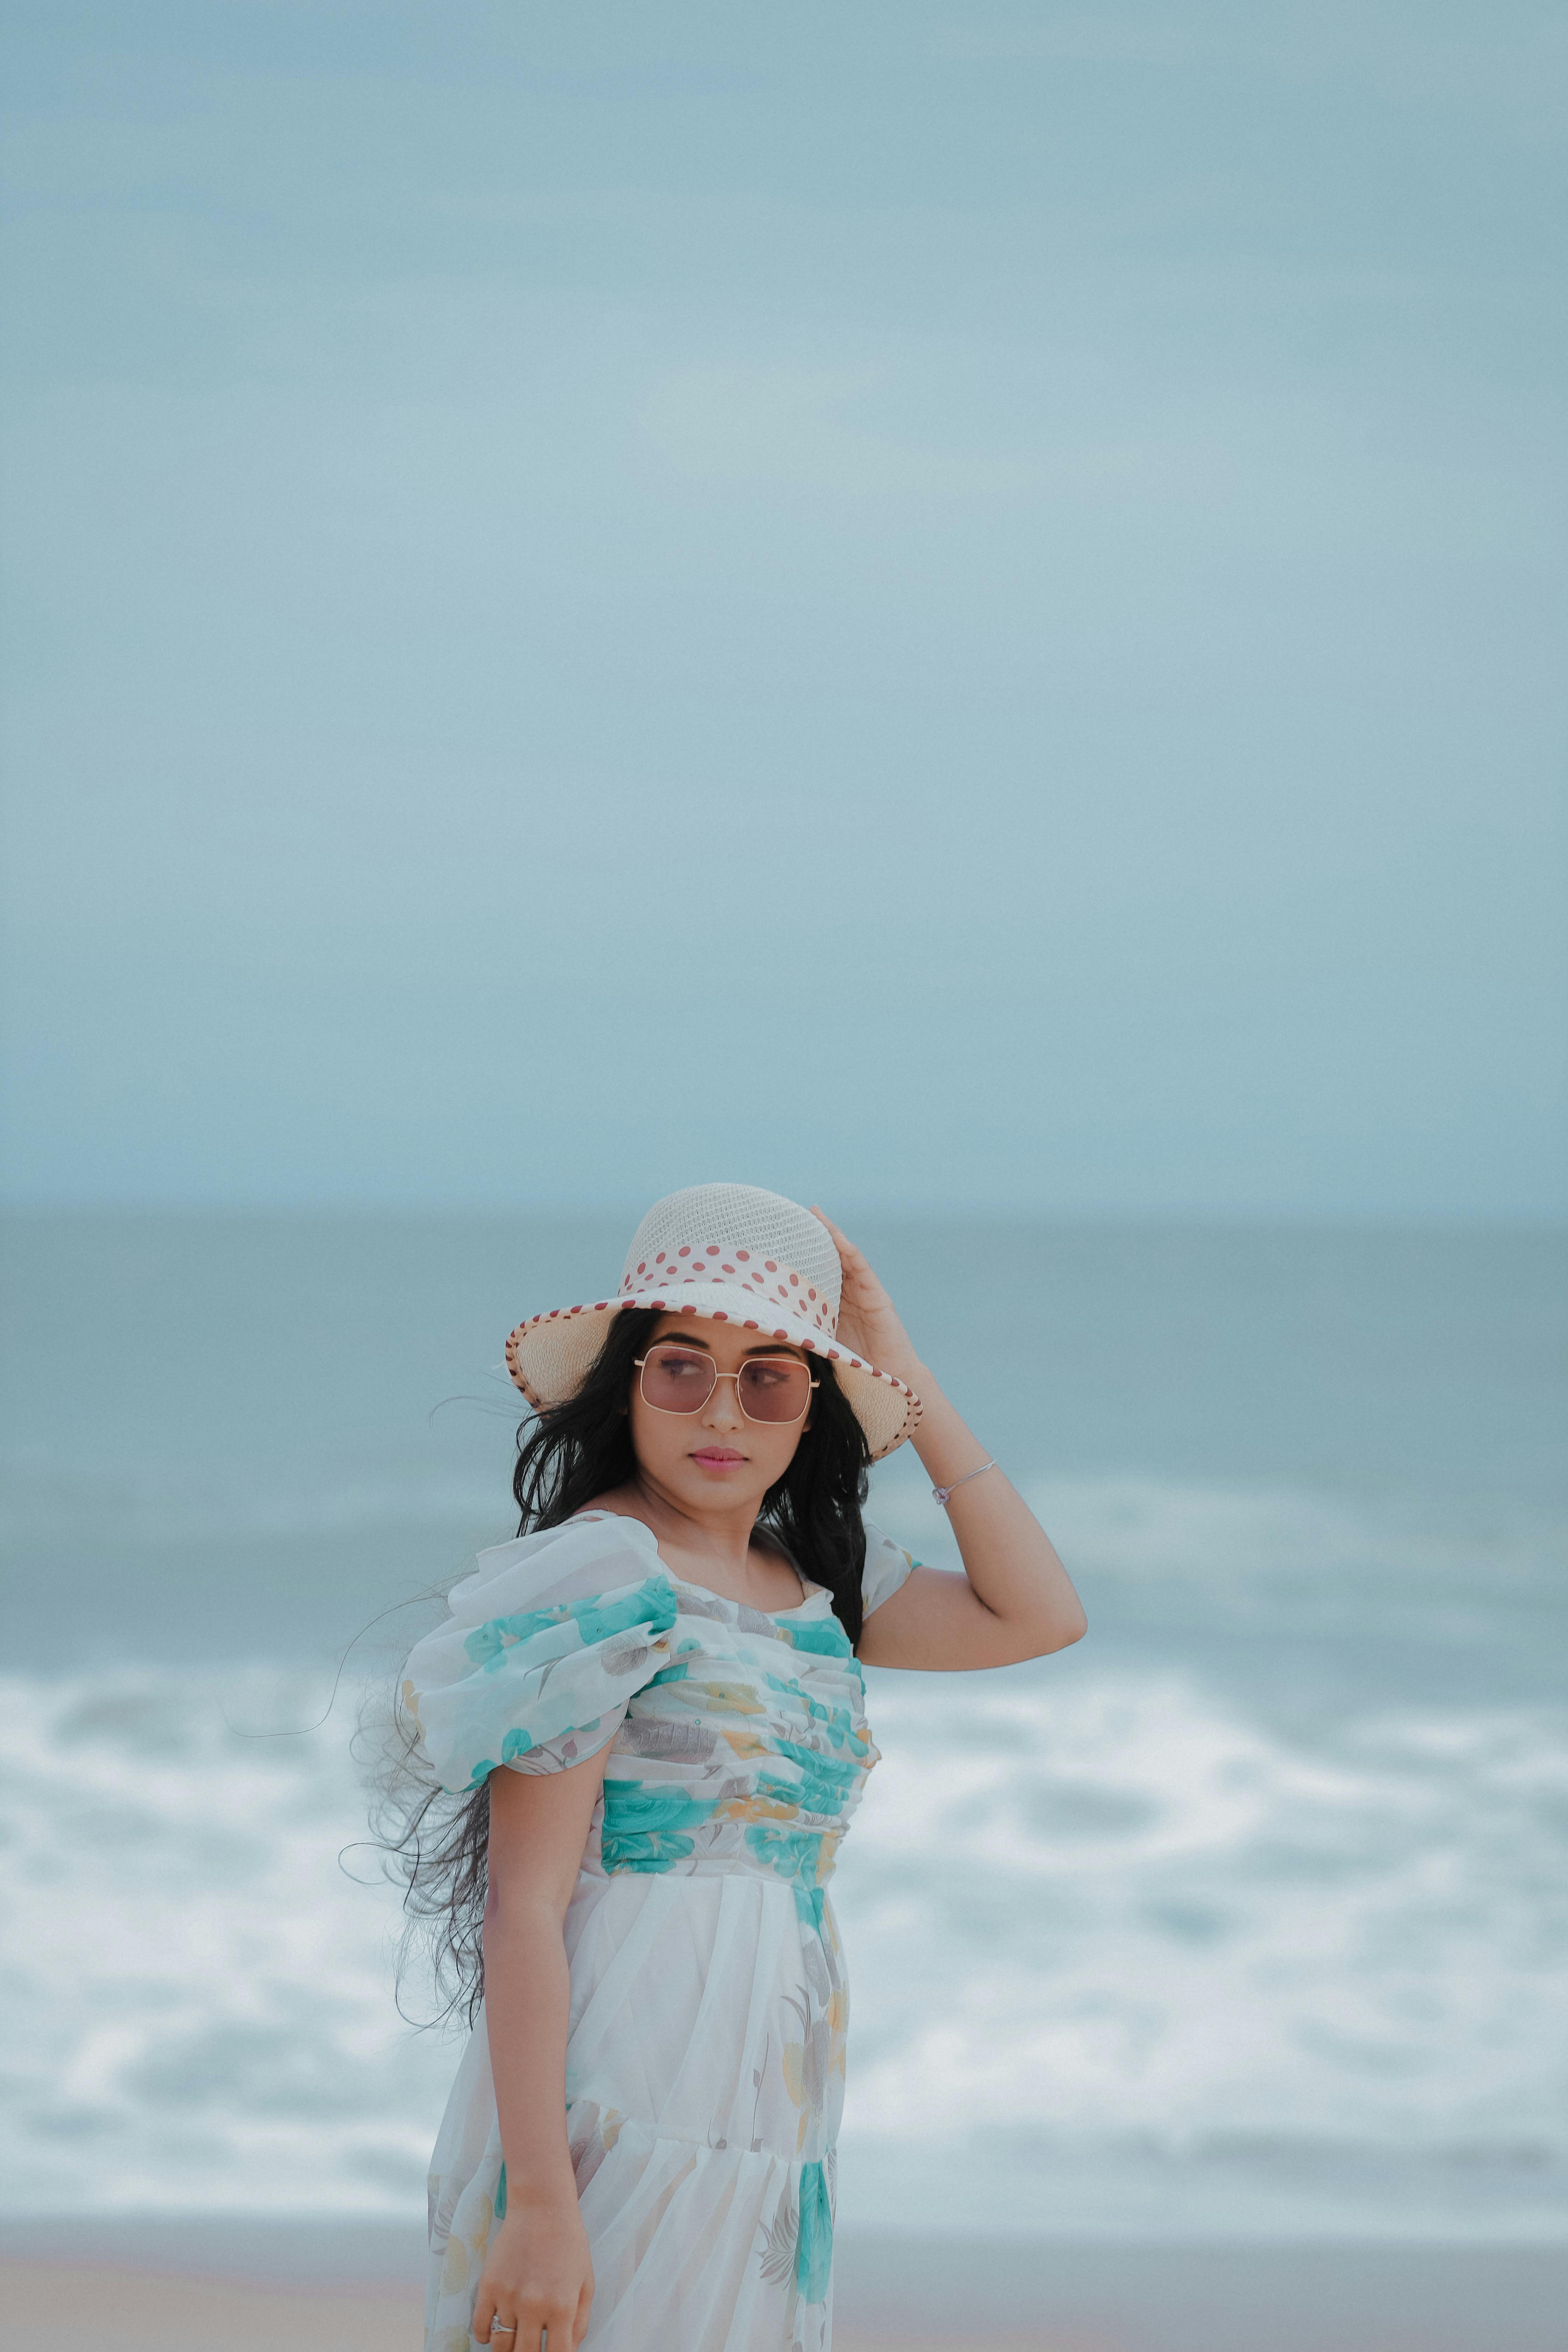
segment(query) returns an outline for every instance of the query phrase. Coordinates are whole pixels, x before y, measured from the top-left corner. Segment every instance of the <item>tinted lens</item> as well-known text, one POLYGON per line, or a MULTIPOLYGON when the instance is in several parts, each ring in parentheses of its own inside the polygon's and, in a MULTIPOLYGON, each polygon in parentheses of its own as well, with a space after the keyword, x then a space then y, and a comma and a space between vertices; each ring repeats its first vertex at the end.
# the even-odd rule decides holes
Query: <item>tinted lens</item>
POLYGON ((679 1413, 697 1412, 706 1402, 714 1385, 714 1370, 710 1360, 700 1351, 674 1346, 651 1348, 644 1360, 641 1392, 647 1403, 658 1410, 679 1413))
POLYGON ((789 1358, 766 1358, 749 1360, 741 1370, 738 1391, 743 1411, 753 1421, 792 1423, 804 1415, 810 1399, 810 1374, 805 1364, 789 1358))

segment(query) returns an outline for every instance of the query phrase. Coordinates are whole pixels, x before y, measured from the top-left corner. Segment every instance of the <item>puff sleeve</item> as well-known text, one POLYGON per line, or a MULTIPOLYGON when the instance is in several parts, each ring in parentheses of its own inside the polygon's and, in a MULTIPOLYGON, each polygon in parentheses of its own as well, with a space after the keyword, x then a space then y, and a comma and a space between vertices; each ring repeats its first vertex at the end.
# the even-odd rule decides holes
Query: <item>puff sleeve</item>
POLYGON ((559 1769, 593 1755, 615 1738, 632 1696, 668 1664, 678 1601, 649 1530, 625 1517, 607 1514, 528 1536, 479 1554, 478 1570, 451 1590, 448 1620, 417 1643, 409 1656, 402 1686, 404 1705, 416 1725, 428 1764, 441 1786, 456 1794, 478 1786, 500 1765, 529 1772, 559 1769))
POLYGON ((862 1577, 863 1617, 868 1618, 900 1589, 917 1563, 910 1552, 897 1545, 868 1517, 863 1522, 867 1542, 866 1559, 862 1577))

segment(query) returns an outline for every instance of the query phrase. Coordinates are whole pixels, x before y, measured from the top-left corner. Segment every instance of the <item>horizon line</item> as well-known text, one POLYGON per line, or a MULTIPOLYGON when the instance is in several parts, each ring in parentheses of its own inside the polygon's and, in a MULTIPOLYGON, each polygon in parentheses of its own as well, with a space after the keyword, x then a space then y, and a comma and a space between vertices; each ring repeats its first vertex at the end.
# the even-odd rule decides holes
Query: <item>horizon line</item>
MULTIPOLYGON (((833 1204, 847 1217, 994 1226, 1023 1224, 1149 1228, 1277 1228, 1281 1226, 1373 1230, 1556 1232, 1568 1230, 1568 1207, 1432 1209, 1421 1207, 1178 1204, 1104 1206, 1079 1202, 1004 1202, 960 1199, 928 1201, 861 1195, 833 1204)), ((645 1196, 626 1196, 592 1201, 552 1199, 501 1201, 378 1200, 332 1196, 293 1199, 0 1197, 0 1217, 31 1221, 45 1218, 180 1218, 196 1221, 310 1219, 318 1220, 490 1222, 513 1218, 578 1223, 626 1218, 634 1227, 649 1205, 645 1196)))

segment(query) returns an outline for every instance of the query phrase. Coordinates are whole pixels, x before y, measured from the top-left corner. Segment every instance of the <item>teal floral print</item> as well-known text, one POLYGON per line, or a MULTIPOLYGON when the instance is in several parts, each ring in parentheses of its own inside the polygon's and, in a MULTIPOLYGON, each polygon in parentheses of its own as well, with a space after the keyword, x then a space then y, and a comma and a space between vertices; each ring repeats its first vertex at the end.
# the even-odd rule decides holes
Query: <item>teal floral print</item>
POLYGON ((825 1853, 830 1870, 835 1842, 823 1832, 783 1828, 765 1822, 750 1825, 745 1832, 746 1843, 758 1860, 791 1885, 799 1915, 819 1928, 823 1917, 824 1892, 819 1881, 825 1874, 825 1853))
POLYGON ((648 1580, 625 1594, 489 1620, 465 1639, 464 1647, 468 1658, 489 1669, 504 1663, 506 1650, 563 1624, 574 1624, 585 1649, 635 1625, 647 1624, 667 1633, 675 1619, 674 1597, 665 1579, 648 1580))
MULTIPOLYGON (((774 1740, 778 1753, 798 1767, 802 1776, 798 1794, 806 1811, 837 1816, 865 1768, 863 1757, 857 1755, 840 1756, 829 1755, 779 1734, 774 1740)), ((780 1782, 779 1789, 787 1791, 789 1784, 780 1782)))
POLYGON ((626 1869, 647 1872, 667 1869, 694 1851, 694 1840, 684 1832, 712 1817, 716 1799, 700 1800, 676 1790, 651 1790, 636 1780, 606 1778, 604 1784, 600 1852, 606 1870, 626 1869))
POLYGON ((853 1659, 853 1652, 847 1636, 836 1615, 785 1629, 783 1637, 791 1647, 806 1654, 853 1659))
POLYGON ((796 2287, 806 2303, 819 2302, 825 2295, 830 2272, 833 2240, 833 2221, 823 2164, 815 2162, 802 2166, 798 2195, 797 2241, 795 2271, 796 2287))

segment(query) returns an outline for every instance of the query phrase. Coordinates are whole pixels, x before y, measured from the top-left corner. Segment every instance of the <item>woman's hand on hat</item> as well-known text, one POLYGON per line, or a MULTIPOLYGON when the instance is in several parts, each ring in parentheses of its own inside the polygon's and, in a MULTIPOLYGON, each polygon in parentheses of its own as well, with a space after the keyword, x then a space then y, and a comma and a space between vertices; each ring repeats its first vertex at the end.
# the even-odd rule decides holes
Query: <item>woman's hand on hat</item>
POLYGON ((815 1203, 811 1211, 826 1228, 837 1250, 842 1272, 842 1292, 837 1334, 837 1340, 879 1370, 889 1372, 916 1388, 914 1374, 920 1368, 920 1359, 886 1289, 862 1253, 815 1203))

